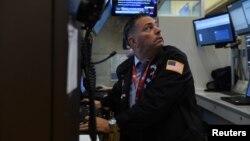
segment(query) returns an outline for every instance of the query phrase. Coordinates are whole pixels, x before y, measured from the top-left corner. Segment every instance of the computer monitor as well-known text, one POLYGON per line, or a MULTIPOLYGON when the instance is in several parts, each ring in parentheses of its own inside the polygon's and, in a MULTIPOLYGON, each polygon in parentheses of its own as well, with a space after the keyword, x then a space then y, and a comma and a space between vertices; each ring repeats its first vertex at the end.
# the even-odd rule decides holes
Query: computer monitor
POLYGON ((106 0, 106 3, 102 14, 100 18, 97 22, 93 28, 93 33, 97 36, 103 27, 106 22, 110 16, 111 14, 112 4, 112 0, 106 0))
POLYGON ((245 38, 246 47, 247 51, 247 63, 249 71, 250 71, 250 35, 246 35, 245 38))
POLYGON ((157 15, 157 0, 141 0, 135 1, 129 0, 131 1, 125 0, 113 0, 112 3, 112 15, 115 16, 130 16, 135 14, 144 13, 145 13, 153 17, 156 17, 157 15))
POLYGON ((235 41, 235 37, 230 18, 228 13, 221 13, 223 14, 219 14, 208 17, 193 20, 194 31, 196 39, 197 46, 216 45, 226 44, 235 41))
POLYGON ((232 20, 233 25, 236 33, 237 35, 241 35, 245 34, 250 33, 250 0, 239 0, 235 2, 228 5, 227 8, 229 13, 232 20))

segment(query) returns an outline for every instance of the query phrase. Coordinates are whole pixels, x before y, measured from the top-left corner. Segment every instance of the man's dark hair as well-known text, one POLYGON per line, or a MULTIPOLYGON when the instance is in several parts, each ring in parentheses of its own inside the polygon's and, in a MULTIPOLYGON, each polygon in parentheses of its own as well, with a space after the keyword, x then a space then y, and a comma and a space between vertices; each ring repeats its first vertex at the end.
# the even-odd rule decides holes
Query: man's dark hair
POLYGON ((130 36, 131 31, 135 30, 134 29, 135 24, 138 19, 142 17, 148 16, 150 16, 145 13, 139 13, 141 14, 137 14, 130 18, 125 25, 123 31, 123 37, 126 42, 127 45, 129 45, 128 38, 129 34, 130 36))

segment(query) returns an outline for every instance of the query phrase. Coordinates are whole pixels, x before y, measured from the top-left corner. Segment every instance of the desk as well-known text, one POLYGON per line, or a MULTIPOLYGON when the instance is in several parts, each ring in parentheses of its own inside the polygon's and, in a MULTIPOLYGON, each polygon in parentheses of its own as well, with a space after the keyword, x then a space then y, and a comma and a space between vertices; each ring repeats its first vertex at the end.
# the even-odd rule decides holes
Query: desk
MULTIPOLYGON (((91 139, 89 135, 85 135, 81 134, 79 136, 79 141, 91 141, 91 139)), ((100 141, 98 137, 98 135, 96 141, 100 141)))
MULTIPOLYGON (((229 96, 218 92, 205 92, 202 90, 196 89, 196 96, 198 105, 203 108, 206 113, 206 111, 210 112, 210 116, 217 116, 224 120, 225 121, 219 121, 215 124, 224 124, 228 123, 229 124, 231 123, 241 125, 250 125, 250 105, 248 106, 240 106, 231 104, 227 102, 221 100, 220 97, 225 96, 229 96)), ((204 118, 209 118, 205 116, 204 118)), ((207 120, 209 119, 204 119, 207 120)))

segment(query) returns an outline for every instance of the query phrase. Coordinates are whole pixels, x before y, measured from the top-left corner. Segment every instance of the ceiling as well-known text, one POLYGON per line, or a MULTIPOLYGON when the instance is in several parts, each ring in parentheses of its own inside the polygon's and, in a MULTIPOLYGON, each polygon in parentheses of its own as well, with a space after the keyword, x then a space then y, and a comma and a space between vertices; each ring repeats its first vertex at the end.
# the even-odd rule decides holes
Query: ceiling
POLYGON ((210 15, 222 12, 226 12, 227 10, 226 6, 231 3, 236 0, 204 0, 204 5, 205 13, 206 15, 210 15))

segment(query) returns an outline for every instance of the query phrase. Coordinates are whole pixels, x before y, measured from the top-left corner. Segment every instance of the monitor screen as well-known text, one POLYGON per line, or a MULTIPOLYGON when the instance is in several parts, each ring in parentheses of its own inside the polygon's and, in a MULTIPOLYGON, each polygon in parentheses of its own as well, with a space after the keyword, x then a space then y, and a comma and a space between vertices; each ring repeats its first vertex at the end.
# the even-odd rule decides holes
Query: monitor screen
POLYGON ((248 84, 247 88, 246 97, 250 98, 250 81, 248 79, 248 84))
POLYGON ((97 22, 93 28, 93 31, 95 35, 98 35, 100 31, 110 16, 111 14, 112 4, 111 0, 107 0, 107 2, 105 6, 102 14, 100 18, 97 22))
POLYGON ((68 8, 69 12, 69 14, 74 15, 72 16, 76 16, 77 11, 80 3, 80 0, 69 0, 68 8))
POLYGON ((231 18, 235 31, 237 35, 242 35, 248 33, 250 33, 250 0, 240 0, 228 5, 227 8, 231 18))
POLYGON ((246 35, 245 38, 246 47, 247 51, 247 61, 248 67, 250 70, 250 35, 246 35))
POLYGON ((223 14, 219 14, 208 17, 198 19, 194 20, 193 21, 194 30, 197 44, 197 46, 216 45, 226 44, 232 42, 236 41, 235 40, 234 30, 233 30, 229 15, 228 13, 221 13, 223 14))
POLYGON ((131 1, 125 0, 113 0, 112 3, 113 4, 112 9, 112 15, 117 16, 130 16, 135 14, 144 13, 145 13, 153 17, 156 17, 157 15, 157 0, 134 0, 136 1, 129 0, 131 1))

